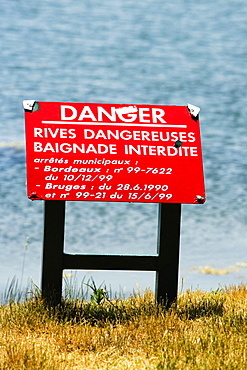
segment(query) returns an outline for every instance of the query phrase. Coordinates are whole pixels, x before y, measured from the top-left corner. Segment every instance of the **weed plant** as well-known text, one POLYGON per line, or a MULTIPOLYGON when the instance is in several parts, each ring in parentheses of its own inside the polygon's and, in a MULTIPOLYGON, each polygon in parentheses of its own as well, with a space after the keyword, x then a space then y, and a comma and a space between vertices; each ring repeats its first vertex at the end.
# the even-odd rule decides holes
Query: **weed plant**
POLYGON ((98 288, 91 281, 87 286, 91 295, 90 300, 68 297, 63 299, 62 304, 54 309, 47 307, 37 293, 23 301, 4 303, 0 306, 0 370, 23 369, 86 369, 90 370, 121 369, 179 369, 212 369, 216 370, 229 369, 247 369, 247 313, 246 309, 247 287, 243 285, 221 289, 213 292, 189 291, 179 295, 177 301, 167 310, 155 303, 153 293, 149 290, 142 292, 138 291, 128 298, 110 298, 104 286, 98 288))

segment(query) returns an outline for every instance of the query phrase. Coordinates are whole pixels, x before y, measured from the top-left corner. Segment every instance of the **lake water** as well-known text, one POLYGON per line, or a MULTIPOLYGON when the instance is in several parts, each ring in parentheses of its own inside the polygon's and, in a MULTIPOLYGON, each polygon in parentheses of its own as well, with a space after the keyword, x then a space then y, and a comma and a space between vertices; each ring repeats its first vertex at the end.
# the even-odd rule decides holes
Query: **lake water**
MULTIPOLYGON (((40 285, 42 256, 43 218, 43 201, 32 202, 26 197, 25 180, 25 168, 24 125, 22 100, 126 103, 133 104, 195 105, 201 108, 200 116, 207 195, 207 202, 203 205, 182 205, 182 224, 180 270, 179 284, 181 289, 216 289, 221 286, 246 282, 247 276, 247 165, 246 161, 247 155, 247 15, 245 0, 227 1, 179 0, 175 2, 127 0, 86 0, 79 3, 71 0, 28 2, 21 0, 2 0, 0 16, 1 47, 0 102, 0 242, 1 249, 0 270, 0 293, 4 290, 8 280, 16 276, 20 284, 25 287, 30 276, 36 284, 40 285), (207 267, 224 270, 224 275, 202 274, 199 267, 207 267)), ((72 253, 123 253, 152 254, 156 252, 157 224, 157 204, 67 202, 65 251, 72 253)), ((97 284, 104 282, 114 290, 119 290, 119 285, 127 293, 132 291, 137 282, 143 289, 147 286, 154 287, 154 273, 78 271, 77 279, 93 277, 97 284)))

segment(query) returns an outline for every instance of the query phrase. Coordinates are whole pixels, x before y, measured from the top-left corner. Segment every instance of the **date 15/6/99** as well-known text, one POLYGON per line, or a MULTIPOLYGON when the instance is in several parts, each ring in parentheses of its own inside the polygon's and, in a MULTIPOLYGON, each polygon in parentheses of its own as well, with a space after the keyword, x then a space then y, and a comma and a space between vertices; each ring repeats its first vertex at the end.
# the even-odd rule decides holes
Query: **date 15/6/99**
POLYGON ((147 193, 143 192, 145 193, 138 194, 140 193, 128 193, 128 199, 131 200, 140 200, 142 199, 149 200, 153 201, 154 199, 158 200, 157 199, 161 200, 163 199, 168 200, 172 198, 172 194, 158 193, 153 194, 147 193))

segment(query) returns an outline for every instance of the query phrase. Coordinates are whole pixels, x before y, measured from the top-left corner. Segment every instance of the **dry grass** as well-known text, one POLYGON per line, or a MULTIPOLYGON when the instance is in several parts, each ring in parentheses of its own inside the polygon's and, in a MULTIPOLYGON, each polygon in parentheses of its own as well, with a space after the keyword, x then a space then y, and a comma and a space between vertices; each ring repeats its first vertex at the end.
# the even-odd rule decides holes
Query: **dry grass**
POLYGON ((44 306, 40 299, 32 300, 21 303, 10 303, 0 306, 0 370, 23 369, 85 369, 89 370, 100 369, 149 369, 208 369, 247 369, 247 315, 246 306, 247 290, 246 285, 243 285, 209 293, 197 291, 193 292, 188 291, 179 296, 177 304, 170 309, 166 311, 154 304, 153 295, 150 291, 122 300, 114 300, 102 299, 100 304, 94 301, 88 302, 82 302, 78 300, 66 300, 61 308, 54 311, 44 306))

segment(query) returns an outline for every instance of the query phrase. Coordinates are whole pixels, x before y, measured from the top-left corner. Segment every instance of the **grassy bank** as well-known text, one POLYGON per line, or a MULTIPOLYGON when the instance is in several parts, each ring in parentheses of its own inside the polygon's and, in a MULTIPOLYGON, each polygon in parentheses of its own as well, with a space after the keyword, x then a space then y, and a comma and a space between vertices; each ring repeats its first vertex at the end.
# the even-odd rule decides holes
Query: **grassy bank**
POLYGON ((41 300, 32 298, 22 303, 11 302, 0 306, 0 369, 43 369, 85 369, 89 370, 100 369, 180 369, 247 369, 247 311, 246 307, 247 289, 244 285, 208 293, 197 291, 180 294, 176 305, 166 311, 155 305, 152 292, 148 291, 142 294, 137 294, 124 300, 110 300, 102 294, 94 295, 91 302, 66 299, 62 307, 55 310, 45 308, 41 300))

